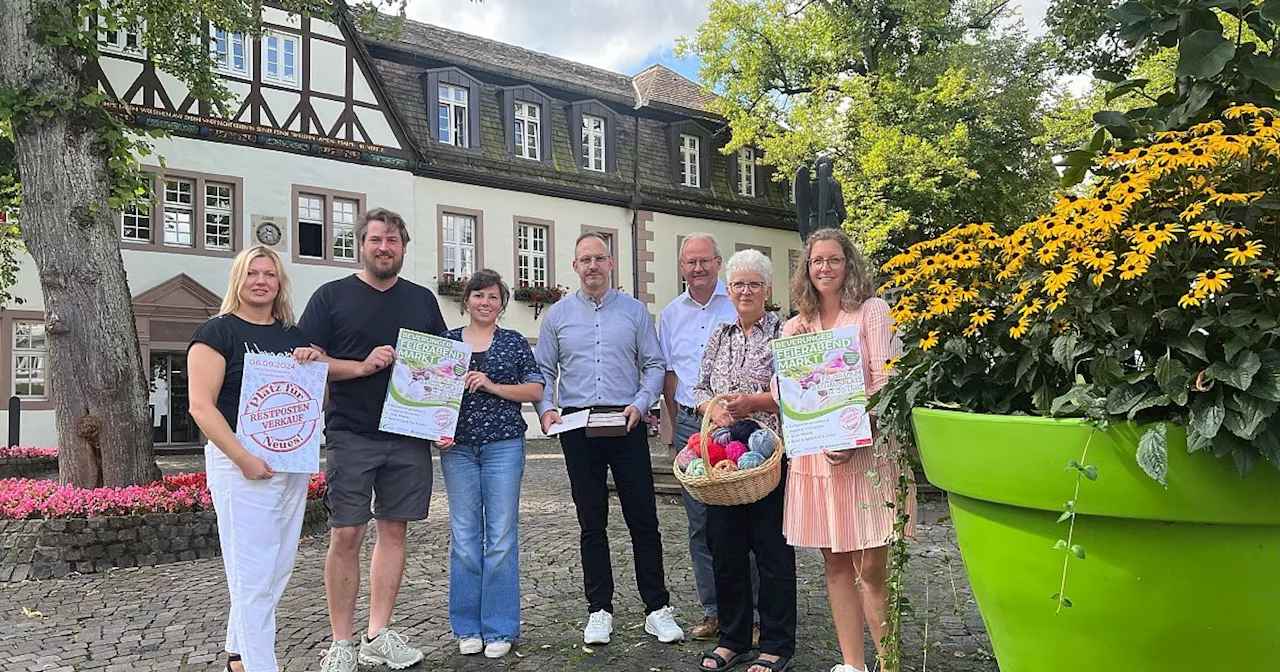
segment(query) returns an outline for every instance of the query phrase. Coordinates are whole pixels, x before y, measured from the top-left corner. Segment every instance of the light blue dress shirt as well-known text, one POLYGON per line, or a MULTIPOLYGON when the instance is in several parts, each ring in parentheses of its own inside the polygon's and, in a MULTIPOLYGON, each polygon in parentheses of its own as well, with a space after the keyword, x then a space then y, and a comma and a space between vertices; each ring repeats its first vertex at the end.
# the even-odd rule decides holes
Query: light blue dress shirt
POLYGON ((643 413, 648 411, 661 394, 666 368, 652 316, 644 304, 611 288, 599 305, 579 289, 552 306, 543 316, 535 352, 535 360, 547 381, 543 398, 535 407, 539 415, 557 408, 583 408, 599 406, 634 406, 643 413))
POLYGON ((694 407, 693 389, 698 379, 704 351, 710 336, 721 323, 737 322, 737 311, 727 293, 723 282, 719 280, 708 303, 704 305, 696 302, 686 290, 663 309, 659 321, 659 339, 668 369, 676 374, 677 382, 675 396, 678 404, 688 407, 694 407))

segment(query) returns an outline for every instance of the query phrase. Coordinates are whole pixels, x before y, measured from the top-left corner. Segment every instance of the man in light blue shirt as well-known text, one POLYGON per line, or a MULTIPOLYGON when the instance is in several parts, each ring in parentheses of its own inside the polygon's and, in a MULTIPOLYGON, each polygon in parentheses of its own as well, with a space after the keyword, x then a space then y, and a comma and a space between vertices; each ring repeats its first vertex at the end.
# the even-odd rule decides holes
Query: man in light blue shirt
POLYGON ((587 409, 597 412, 621 411, 626 419, 626 435, 614 437, 589 437, 585 428, 559 433, 581 533, 580 544, 589 617, 583 636, 586 644, 605 644, 611 640, 614 586, 607 535, 608 497, 606 474, 611 471, 632 541, 638 588, 646 608, 645 631, 665 643, 683 640, 684 634, 674 620, 665 583, 647 430, 641 416, 659 399, 666 368, 652 318, 644 304, 609 286, 614 262, 605 239, 597 233, 583 233, 576 242, 573 268, 580 278, 580 289, 557 302, 543 317, 534 357, 548 384, 537 407, 544 433, 562 420, 560 415, 587 409))
MULTIPOLYGON (((700 431, 701 419, 693 399, 692 390, 697 383, 704 352, 709 337, 721 323, 737 321, 738 315, 719 277, 722 259, 716 240, 708 234, 695 233, 686 235, 679 248, 680 273, 689 287, 662 310, 659 323, 659 341, 668 367, 665 378, 663 412, 671 419, 675 451, 682 450, 692 435, 700 431)), ((711 553, 708 545, 706 506, 683 491, 683 499, 688 521, 689 547, 699 599, 704 608, 704 619, 691 630, 692 637, 699 640, 712 639, 718 634, 718 610, 711 553)), ((752 566, 753 587, 758 580, 752 566)))

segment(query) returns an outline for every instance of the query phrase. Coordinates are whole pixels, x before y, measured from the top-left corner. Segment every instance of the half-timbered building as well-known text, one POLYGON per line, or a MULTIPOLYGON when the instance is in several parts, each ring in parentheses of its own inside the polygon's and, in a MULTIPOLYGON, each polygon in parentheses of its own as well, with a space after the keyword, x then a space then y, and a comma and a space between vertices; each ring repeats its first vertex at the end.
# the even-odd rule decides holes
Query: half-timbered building
MULTIPOLYGON (((800 247, 785 189, 750 147, 726 156, 724 122, 708 108, 713 98, 694 83, 658 64, 632 77, 434 26, 409 22, 394 36, 361 34, 341 16, 331 20, 293 15, 267 7, 260 37, 211 30, 210 41, 219 73, 236 99, 221 115, 148 59, 142 35, 104 30, 102 58, 91 68, 118 112, 136 127, 169 131, 143 163, 152 176, 152 204, 118 213, 120 237, 144 359, 149 366, 156 445, 190 445, 203 440, 186 410, 185 349, 193 329, 215 312, 227 283, 229 259, 248 244, 269 244, 285 258, 299 312, 318 285, 361 268, 354 222, 368 207, 387 207, 404 215, 412 229, 404 276, 448 296, 455 281, 482 267, 497 270, 512 284, 577 287, 571 264, 574 241, 585 230, 605 234, 617 259, 615 285, 659 310, 683 290, 676 258, 682 236, 697 231, 715 235, 726 258, 739 248, 758 248, 775 261, 775 302, 786 308, 786 280, 800 247)), ((55 440, 44 349, 41 293, 30 264, 23 267, 15 293, 25 300, 0 315, 0 386, 22 399, 22 442, 46 445, 55 440)), ((513 300, 503 323, 535 339, 541 307, 513 300)), ((451 325, 463 322, 457 303, 446 296, 440 302, 451 325)))

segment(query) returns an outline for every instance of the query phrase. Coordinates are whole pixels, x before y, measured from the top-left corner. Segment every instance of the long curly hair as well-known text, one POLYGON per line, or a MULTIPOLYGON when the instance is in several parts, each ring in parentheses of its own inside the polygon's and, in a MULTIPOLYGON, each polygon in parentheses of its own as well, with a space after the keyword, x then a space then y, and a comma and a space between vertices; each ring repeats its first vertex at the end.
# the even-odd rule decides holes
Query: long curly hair
POLYGON ((804 320, 812 320, 817 316, 821 303, 821 298, 809 275, 809 260, 816 243, 826 240, 836 241, 840 246, 845 259, 843 280, 840 292, 841 310, 852 311, 860 307, 864 301, 874 296, 875 290, 866 258, 842 230, 830 228, 821 228, 812 233, 806 242, 801 262, 797 265, 790 283, 791 305, 804 320))

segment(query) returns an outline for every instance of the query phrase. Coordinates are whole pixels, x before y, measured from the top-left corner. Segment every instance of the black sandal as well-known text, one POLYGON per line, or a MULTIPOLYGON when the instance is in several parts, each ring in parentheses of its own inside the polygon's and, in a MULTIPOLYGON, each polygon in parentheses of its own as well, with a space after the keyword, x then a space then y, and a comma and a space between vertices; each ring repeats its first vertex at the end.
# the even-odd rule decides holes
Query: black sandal
POLYGON ((232 666, 231 662, 241 662, 241 658, 240 654, 230 653, 232 654, 228 654, 228 660, 226 670, 228 672, 235 672, 232 666))
POLYGON ((748 652, 734 654, 731 659, 727 661, 713 649, 702 656, 698 664, 699 669, 708 672, 717 672, 734 668, 751 658, 748 652), (717 663, 718 667, 708 667, 702 662, 709 658, 717 663))
POLYGON ((791 658, 780 657, 775 661, 766 660, 761 657, 756 659, 751 665, 763 667, 772 672, 783 672, 790 669, 793 665, 791 658))

